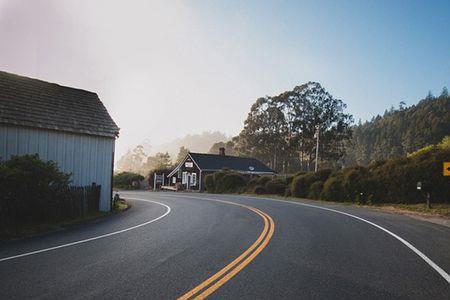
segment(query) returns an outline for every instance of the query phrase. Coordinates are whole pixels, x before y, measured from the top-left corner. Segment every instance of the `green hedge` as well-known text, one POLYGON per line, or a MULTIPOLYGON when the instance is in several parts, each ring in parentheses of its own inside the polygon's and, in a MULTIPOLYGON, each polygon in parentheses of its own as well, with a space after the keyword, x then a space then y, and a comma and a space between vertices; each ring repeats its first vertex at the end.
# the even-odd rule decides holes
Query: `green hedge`
POLYGON ((309 193, 309 189, 312 184, 317 181, 324 181, 332 174, 333 170, 329 169, 323 169, 313 173, 301 173, 293 178, 291 185, 291 195, 295 197, 306 198, 309 193))
POLYGON ((337 172, 329 173, 329 177, 323 182, 323 187, 319 197, 317 195, 323 180, 328 171, 321 175, 317 173, 303 174, 295 177, 291 185, 292 194, 297 197, 304 197, 334 201, 350 201, 360 203, 419 203, 424 202, 425 194, 429 192, 431 196, 432 202, 450 202, 450 179, 442 175, 443 162, 450 160, 450 138, 446 138, 443 142, 437 145, 428 146, 406 157, 392 159, 385 161, 378 161, 367 167, 356 166, 347 168, 337 172), (422 182, 422 191, 416 189, 417 182, 422 182))
POLYGON ((208 192, 215 193, 233 193, 240 192, 246 187, 248 182, 247 178, 242 175, 238 173, 227 170, 223 170, 213 174, 209 174, 205 176, 205 187, 208 192))
POLYGON ((128 189, 136 189, 140 186, 133 183, 137 182, 137 183, 145 178, 141 175, 136 173, 130 172, 122 172, 115 175, 114 174, 113 181, 113 185, 115 188, 128 189))

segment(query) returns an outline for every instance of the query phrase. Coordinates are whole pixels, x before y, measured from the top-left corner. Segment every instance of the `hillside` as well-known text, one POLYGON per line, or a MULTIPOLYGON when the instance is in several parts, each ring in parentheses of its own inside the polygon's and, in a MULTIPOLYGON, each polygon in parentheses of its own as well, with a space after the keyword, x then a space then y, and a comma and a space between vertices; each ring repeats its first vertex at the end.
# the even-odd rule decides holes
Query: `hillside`
POLYGON ((353 135, 352 139, 347 146, 345 160, 346 165, 351 165, 355 164, 366 165, 372 162, 385 159, 404 156, 430 144, 436 144, 446 136, 450 134, 450 98, 445 87, 440 97, 435 97, 430 94, 416 105, 405 107, 402 102, 397 110, 392 108, 382 116, 376 116, 372 120, 353 127, 353 135))
POLYGON ((189 134, 182 138, 177 138, 167 143, 156 145, 151 145, 149 141, 145 141, 141 144, 129 149, 126 153, 117 160, 115 167, 115 172, 128 171, 139 173, 143 175, 147 175, 149 171, 155 168, 167 167, 176 162, 177 158, 180 154, 180 150, 183 154, 188 150, 192 152, 208 152, 213 144, 222 141, 227 141, 229 138, 223 133, 216 131, 214 132, 204 132, 200 134, 189 134))

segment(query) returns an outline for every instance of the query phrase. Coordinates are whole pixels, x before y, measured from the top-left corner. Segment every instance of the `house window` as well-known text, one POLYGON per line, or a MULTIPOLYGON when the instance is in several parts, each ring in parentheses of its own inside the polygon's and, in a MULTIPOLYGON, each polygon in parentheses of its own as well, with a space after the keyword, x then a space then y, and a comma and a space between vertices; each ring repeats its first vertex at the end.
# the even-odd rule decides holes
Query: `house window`
POLYGON ((182 172, 182 184, 186 184, 187 182, 187 172, 182 172))
POLYGON ((197 184, 197 175, 196 173, 192 173, 191 178, 191 186, 196 186, 197 184))
POLYGON ((188 168, 192 168, 193 166, 193 162, 185 162, 185 167, 188 168))
POLYGON ((176 182, 176 177, 174 177, 176 176, 172 177, 172 183, 175 184, 176 182))

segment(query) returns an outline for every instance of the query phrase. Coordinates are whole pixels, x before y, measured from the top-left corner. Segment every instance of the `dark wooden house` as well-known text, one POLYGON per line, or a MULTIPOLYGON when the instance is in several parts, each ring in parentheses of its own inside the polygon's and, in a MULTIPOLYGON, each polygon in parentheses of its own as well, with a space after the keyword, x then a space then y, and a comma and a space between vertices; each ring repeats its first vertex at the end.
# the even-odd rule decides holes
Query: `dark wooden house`
POLYGON ((211 154, 195 153, 189 152, 186 156, 168 176, 168 179, 171 186, 181 183, 186 190, 204 190, 204 179, 206 175, 225 169, 227 169, 244 174, 253 175, 273 175, 275 172, 257 159, 248 157, 229 156, 225 154, 225 149, 220 147, 219 154, 211 154))

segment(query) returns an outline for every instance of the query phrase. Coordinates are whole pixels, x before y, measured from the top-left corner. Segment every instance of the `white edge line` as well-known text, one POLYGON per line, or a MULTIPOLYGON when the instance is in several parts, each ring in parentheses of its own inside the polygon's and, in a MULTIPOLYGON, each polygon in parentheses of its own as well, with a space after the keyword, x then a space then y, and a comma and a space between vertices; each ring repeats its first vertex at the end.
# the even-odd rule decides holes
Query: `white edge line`
POLYGON ((450 276, 445 270, 440 267, 428 257, 414 246, 410 243, 401 237, 385 228, 377 224, 365 219, 352 214, 333 209, 314 205, 304 203, 266 198, 248 197, 248 198, 268 200, 278 202, 285 202, 293 204, 300 205, 308 207, 316 208, 341 214, 351 217, 371 225, 387 233, 398 240, 406 246, 421 258, 437 272, 450 284, 450 276))
POLYGON ((139 201, 152 202, 163 206, 167 208, 167 211, 162 215, 156 218, 146 222, 127 228, 113 232, 77 241, 48 248, 38 250, 21 254, 3 258, 0 258, 0 262, 14 259, 32 255, 36 254, 50 251, 75 245, 84 243, 100 239, 122 233, 144 226, 159 220, 165 217, 171 212, 171 208, 169 206, 159 202, 155 201, 137 198, 125 197, 125 199, 135 200, 139 201))
MULTIPOLYGON (((437 272, 450 284, 450 276, 445 270, 440 267, 423 253, 410 243, 401 237, 385 228, 377 224, 365 219, 352 214, 329 208, 313 205, 305 203, 273 199, 269 198, 263 198, 247 196, 242 196, 246 198, 264 200, 278 202, 283 203, 287 203, 309 207, 320 209, 344 215, 351 217, 371 225, 387 233, 402 243, 411 250, 417 255, 421 258, 437 272)), ((198 198, 196 197, 183 196, 189 198, 198 198)), ((182 195, 177 197, 183 197, 182 195)), ((203 199, 200 196, 199 199, 203 199)), ((217 199, 217 200, 222 201, 217 199)))

